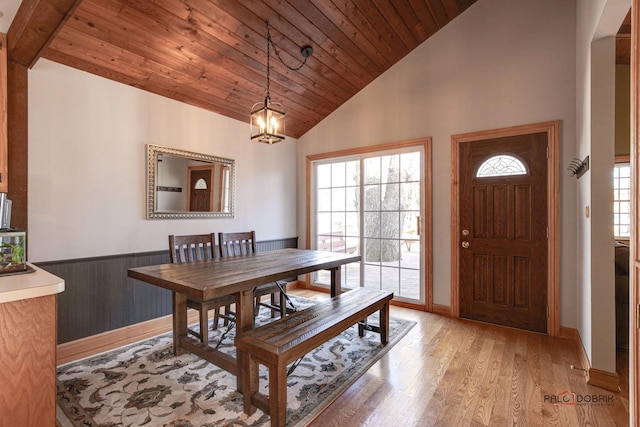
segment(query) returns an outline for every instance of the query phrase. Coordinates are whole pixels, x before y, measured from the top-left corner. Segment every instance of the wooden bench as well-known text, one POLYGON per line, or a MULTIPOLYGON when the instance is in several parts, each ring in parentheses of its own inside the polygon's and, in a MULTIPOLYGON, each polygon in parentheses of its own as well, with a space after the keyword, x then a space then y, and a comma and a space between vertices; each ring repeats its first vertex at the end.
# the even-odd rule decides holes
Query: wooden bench
POLYGON ((236 338, 235 343, 236 347, 248 353, 254 380, 252 385, 248 375, 242 375, 242 388, 244 396, 245 412, 253 412, 254 405, 270 415, 272 426, 284 426, 286 421, 287 395, 287 365, 357 323, 360 337, 364 335, 365 329, 379 332, 382 344, 386 345, 388 341, 389 315, 389 303, 393 297, 392 292, 363 288, 357 288, 334 297, 330 300, 315 305, 247 332, 236 338), (269 373, 269 397, 258 392, 258 363, 267 366, 269 373), (376 312, 380 313, 380 326, 373 326, 366 323, 366 317, 376 312))

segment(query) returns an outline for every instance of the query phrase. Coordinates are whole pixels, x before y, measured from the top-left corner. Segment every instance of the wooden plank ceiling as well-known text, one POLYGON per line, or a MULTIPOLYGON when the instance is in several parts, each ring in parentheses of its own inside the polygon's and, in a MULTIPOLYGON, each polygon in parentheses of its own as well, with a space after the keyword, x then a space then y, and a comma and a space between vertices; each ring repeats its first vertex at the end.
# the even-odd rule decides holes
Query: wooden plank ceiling
MULTIPOLYGON (((250 109, 254 103, 263 101, 265 96, 267 43, 265 20, 269 21, 272 38, 283 60, 293 68, 301 63, 301 47, 311 45, 315 52, 298 72, 289 70, 271 53, 271 98, 284 104, 286 113, 286 134, 297 139, 424 41, 473 4, 476 0, 105 0, 23 0, 32 3, 67 3, 67 14, 38 56, 240 120, 248 122, 250 109)), ((21 58, 19 46, 9 55, 15 60, 21 58)), ((31 17, 32 25, 37 25, 37 19, 31 17)))
POLYGON ((625 65, 630 65, 631 47, 631 11, 629 11, 624 20, 616 36, 616 64, 625 65))

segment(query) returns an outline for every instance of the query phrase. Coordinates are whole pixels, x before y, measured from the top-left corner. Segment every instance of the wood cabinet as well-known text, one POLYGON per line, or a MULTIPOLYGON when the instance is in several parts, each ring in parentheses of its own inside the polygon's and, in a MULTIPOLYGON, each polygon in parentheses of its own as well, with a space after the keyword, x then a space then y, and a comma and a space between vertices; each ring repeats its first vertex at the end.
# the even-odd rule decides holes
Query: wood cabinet
POLYGON ((36 272, 0 277, 0 427, 9 426, 55 426, 56 406, 56 305, 57 293, 64 291, 64 280, 36 267, 36 272))
POLYGON ((0 328, 0 363, 3 367, 0 371, 0 409, 1 415, 0 425, 13 426, 55 426, 56 388, 55 382, 56 374, 56 333, 55 329, 56 305, 56 295, 51 295, 0 304, 0 320, 2 324, 0 328))
POLYGON ((8 88, 7 84, 8 66, 8 56, 7 39, 6 34, 0 32, 0 192, 8 193, 8 121, 7 110, 8 88))

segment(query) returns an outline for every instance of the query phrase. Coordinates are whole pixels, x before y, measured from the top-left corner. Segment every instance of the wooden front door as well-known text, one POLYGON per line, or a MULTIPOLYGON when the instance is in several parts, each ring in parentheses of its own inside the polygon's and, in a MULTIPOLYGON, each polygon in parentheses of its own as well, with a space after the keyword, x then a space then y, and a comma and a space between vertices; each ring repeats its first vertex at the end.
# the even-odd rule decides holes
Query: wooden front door
POLYGON ((190 212, 212 212, 212 178, 213 170, 210 166, 205 168, 189 168, 189 184, 188 203, 190 212))
POLYGON ((460 300, 460 317, 545 333, 547 329, 547 241, 548 237, 547 210, 547 133, 537 133, 462 143, 459 150, 460 174, 460 258, 459 262, 460 300))

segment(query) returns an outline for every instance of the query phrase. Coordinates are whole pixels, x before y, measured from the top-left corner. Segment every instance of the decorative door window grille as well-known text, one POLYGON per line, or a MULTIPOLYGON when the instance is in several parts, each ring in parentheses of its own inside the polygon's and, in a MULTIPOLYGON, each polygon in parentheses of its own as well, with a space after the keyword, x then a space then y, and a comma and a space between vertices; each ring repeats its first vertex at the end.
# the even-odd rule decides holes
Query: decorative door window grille
POLYGON ((523 175, 527 175, 527 170, 524 164, 520 160, 513 156, 501 154, 503 155, 493 156, 482 163, 478 169, 476 176, 477 178, 488 177, 523 175))
POLYGON ((194 189, 206 190, 207 189, 207 185, 206 181, 202 178, 201 178, 197 180, 194 186, 194 189))

